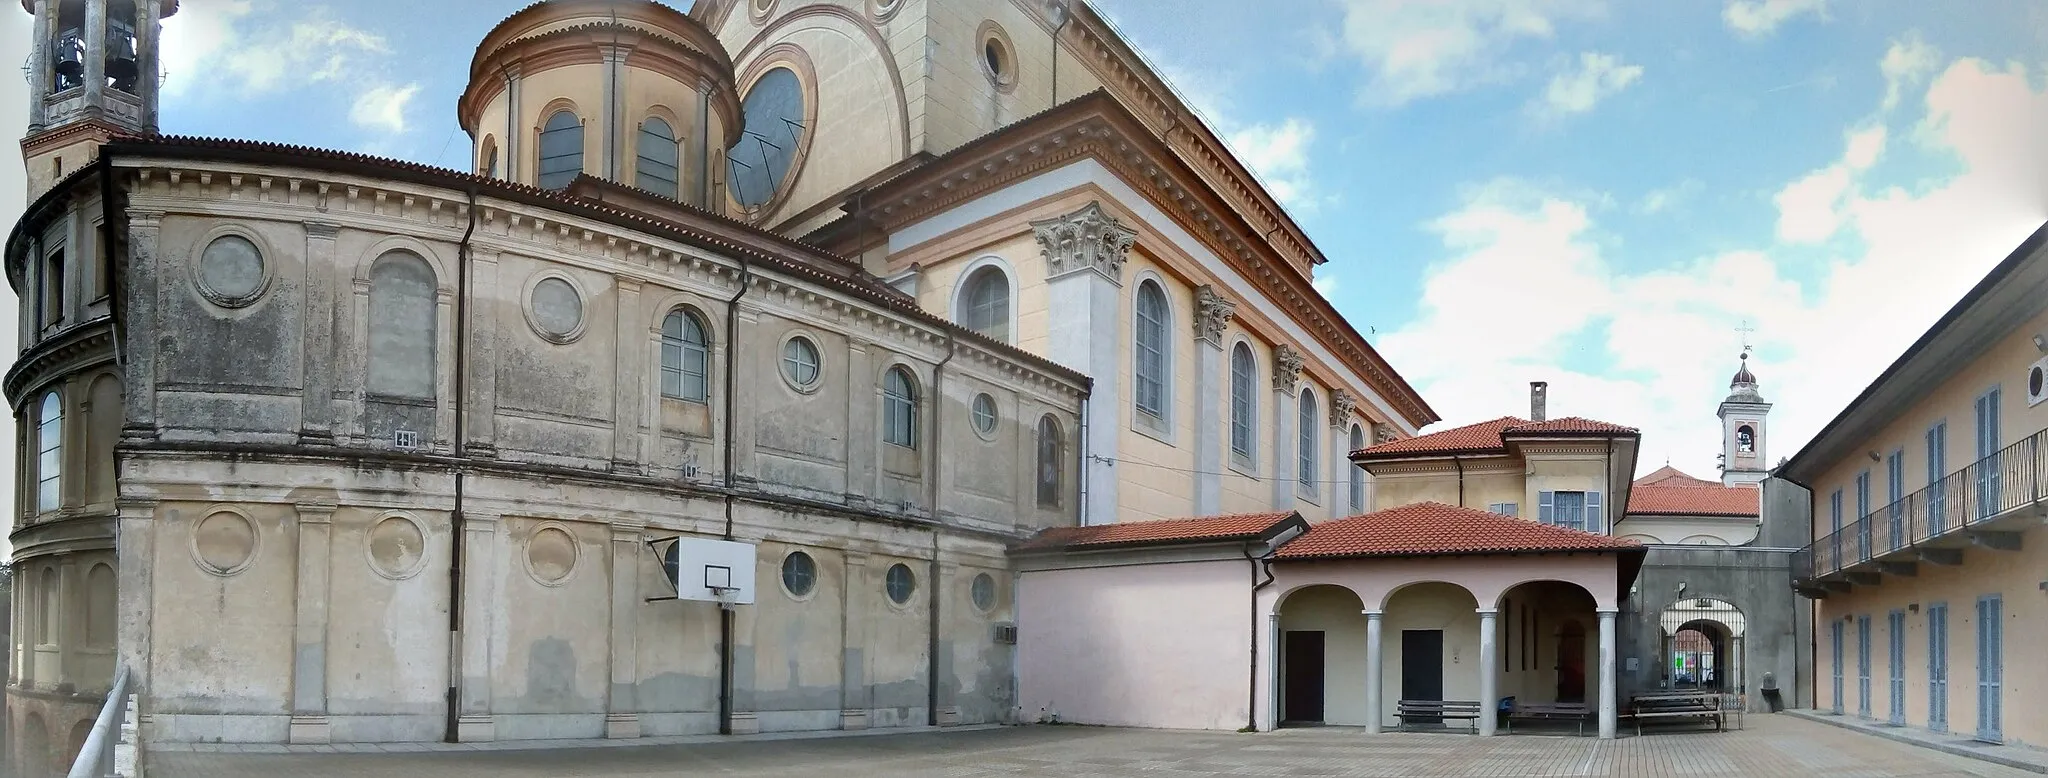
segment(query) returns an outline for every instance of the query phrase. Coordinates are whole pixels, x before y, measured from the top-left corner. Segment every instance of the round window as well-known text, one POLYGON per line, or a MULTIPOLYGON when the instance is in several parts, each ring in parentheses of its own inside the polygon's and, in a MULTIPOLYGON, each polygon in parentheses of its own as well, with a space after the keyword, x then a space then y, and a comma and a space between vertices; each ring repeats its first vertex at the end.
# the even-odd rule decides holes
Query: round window
POLYGON ((992 396, 986 393, 977 394, 972 403, 972 421, 975 429, 984 436, 993 434, 996 428, 998 419, 995 402, 992 396))
POLYGON ((816 581, 816 567, 814 559, 803 551, 789 553, 784 559, 781 566, 781 577, 784 588, 794 597, 807 597, 814 589, 816 581))
POLYGON ((990 72, 1000 77, 1004 70, 1000 46, 993 38, 985 42, 984 53, 986 65, 990 72))
POLYGON ((980 573, 973 579, 970 588, 970 595, 972 603, 976 609, 986 612, 994 608, 996 599, 995 582, 992 576, 987 573, 980 573))
POLYGON ((815 387, 820 377, 820 356, 816 345, 808 338, 802 336, 790 337, 784 344, 782 358, 782 371, 785 378, 793 387, 805 390, 815 387))
POLYGON ((215 303, 229 307, 239 307, 251 303, 262 289, 266 278, 264 259, 255 244, 243 236, 229 234, 215 238, 203 250, 198 267, 198 280, 202 292, 215 303))
POLYGON ((885 578, 885 586, 887 595, 892 602, 899 605, 908 603, 914 593, 916 584, 914 574, 907 565, 899 563, 891 566, 887 571, 885 578))
POLYGON ((583 321, 583 304, 575 288, 567 280, 557 277, 550 277, 542 280, 535 286, 531 294, 530 304, 535 325, 544 335, 556 340, 565 340, 576 334, 583 321))

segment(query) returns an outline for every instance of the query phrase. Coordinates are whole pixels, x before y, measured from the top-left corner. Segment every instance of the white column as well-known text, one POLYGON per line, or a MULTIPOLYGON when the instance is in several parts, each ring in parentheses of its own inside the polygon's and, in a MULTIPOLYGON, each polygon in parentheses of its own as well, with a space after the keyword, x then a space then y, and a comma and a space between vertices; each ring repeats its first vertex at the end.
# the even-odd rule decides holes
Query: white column
POLYGON ((1273 348, 1273 403, 1274 423, 1272 484, 1273 486, 1273 510, 1288 510, 1296 506, 1299 446, 1297 425, 1298 379, 1305 358, 1290 346, 1281 345, 1273 348))
POLYGON ((1196 287, 1196 313, 1194 320, 1196 363, 1194 445, 1195 480, 1194 515, 1213 515, 1221 512, 1221 481, 1224 464, 1224 432, 1229 422, 1223 415, 1222 397, 1227 378, 1222 338, 1228 323, 1234 316, 1235 303, 1222 297, 1209 284, 1196 287))
POLYGON ((1278 722, 1282 720, 1281 671, 1281 629, 1279 612, 1269 614, 1267 630, 1268 660, 1266 671, 1267 691, 1265 698, 1267 705, 1267 719, 1264 729, 1269 731, 1277 729, 1278 722))
POLYGON ((1497 722, 1498 690, 1498 674, 1497 611, 1492 608, 1482 608, 1477 611, 1480 618, 1480 649, 1478 658, 1480 679, 1480 715, 1476 732, 1481 736, 1494 736, 1497 722))
POLYGON ((1615 738, 1617 728, 1616 661, 1616 610, 1612 608, 1603 608, 1598 611, 1600 645, 1599 664, 1599 702, 1598 715, 1599 737, 1603 739, 1615 738))
POLYGON ((1383 727, 1382 687, 1383 681, 1382 656, 1383 612, 1367 609, 1366 648, 1366 704, 1367 712, 1366 733, 1379 734, 1383 727))
POLYGON ((1122 427, 1118 380, 1124 372, 1119 356, 1119 313, 1121 309, 1121 272, 1136 234, 1094 201, 1073 213, 1031 223, 1047 268, 1050 301, 1047 358, 1094 378, 1094 385, 1085 406, 1086 432, 1082 443, 1084 456, 1082 472, 1088 495, 1080 515, 1081 525, 1112 524, 1117 516, 1117 473, 1113 468, 1122 427))

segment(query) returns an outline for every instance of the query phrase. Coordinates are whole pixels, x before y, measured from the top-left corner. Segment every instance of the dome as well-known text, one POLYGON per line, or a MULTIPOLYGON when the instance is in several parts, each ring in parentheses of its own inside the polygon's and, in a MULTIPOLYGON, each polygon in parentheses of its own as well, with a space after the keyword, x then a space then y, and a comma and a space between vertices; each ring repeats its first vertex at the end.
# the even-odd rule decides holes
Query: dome
POLYGON ((1747 364, 1747 352, 1741 355, 1741 365, 1732 378, 1730 386, 1733 388, 1744 385, 1754 386, 1758 383, 1756 377, 1749 370, 1747 364))

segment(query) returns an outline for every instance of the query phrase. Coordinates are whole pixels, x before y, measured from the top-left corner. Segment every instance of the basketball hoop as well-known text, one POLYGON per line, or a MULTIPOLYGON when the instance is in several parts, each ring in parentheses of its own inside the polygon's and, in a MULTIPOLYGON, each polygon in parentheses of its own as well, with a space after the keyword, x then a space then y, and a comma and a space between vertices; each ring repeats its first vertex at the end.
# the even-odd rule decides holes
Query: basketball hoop
POLYGON ((726 611, 735 611, 737 595, 740 591, 738 587, 710 587, 714 598, 719 605, 720 609, 726 611))

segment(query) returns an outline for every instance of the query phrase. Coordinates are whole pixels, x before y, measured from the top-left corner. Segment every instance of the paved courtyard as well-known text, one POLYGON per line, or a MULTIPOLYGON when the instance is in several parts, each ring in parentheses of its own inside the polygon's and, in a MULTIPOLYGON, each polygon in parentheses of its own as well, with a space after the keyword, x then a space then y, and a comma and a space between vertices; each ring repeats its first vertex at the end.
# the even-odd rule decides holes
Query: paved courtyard
POLYGON ((2030 776, 2034 774, 1906 745, 1822 724, 1780 716, 1750 716, 1745 730, 1722 733, 1665 732, 1604 742, 1591 738, 1521 734, 1484 740, 1460 734, 1393 734, 1369 736, 1347 729, 1304 729, 1262 734, 1168 732, 1075 727, 1018 727, 954 732, 680 745, 524 750, 459 750, 418 753, 338 754, 160 753, 151 758, 149 778, 226 778, 288 776, 292 778, 432 776, 489 778, 650 776, 716 773, 733 776, 890 776, 1154 776, 1161 778, 1204 776, 1820 776, 2030 776))

